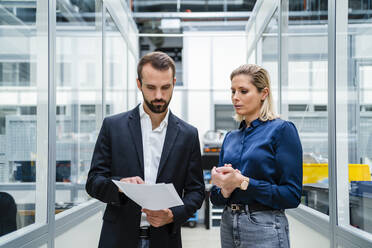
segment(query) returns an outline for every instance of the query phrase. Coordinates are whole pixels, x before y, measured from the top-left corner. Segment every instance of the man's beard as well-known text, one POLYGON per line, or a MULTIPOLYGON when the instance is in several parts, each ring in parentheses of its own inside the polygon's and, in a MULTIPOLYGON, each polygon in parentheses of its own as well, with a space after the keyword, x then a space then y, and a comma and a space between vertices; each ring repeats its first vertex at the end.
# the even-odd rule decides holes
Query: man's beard
POLYGON ((162 99, 156 99, 150 102, 144 97, 144 94, 143 97, 145 103, 150 110, 151 112, 159 114, 160 113, 162 113, 166 111, 171 99, 171 97, 168 102, 162 99), (154 103, 165 103, 162 105, 154 105, 154 103))

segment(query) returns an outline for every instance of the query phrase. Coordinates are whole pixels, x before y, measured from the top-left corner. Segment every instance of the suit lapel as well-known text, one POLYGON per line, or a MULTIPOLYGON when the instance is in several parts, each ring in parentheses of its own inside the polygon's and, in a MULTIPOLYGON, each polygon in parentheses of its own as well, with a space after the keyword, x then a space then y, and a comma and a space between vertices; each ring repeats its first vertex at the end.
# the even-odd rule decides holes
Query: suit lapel
POLYGON ((129 126, 130 132, 134 141, 135 146, 140 163, 142 174, 143 176, 144 174, 144 170, 143 151, 142 136, 140 119, 139 112, 139 105, 134 109, 132 110, 129 116, 129 126))
POLYGON ((173 146, 179 131, 179 127, 178 122, 174 115, 170 112, 169 115, 167 130, 162 152, 158 170, 157 179, 158 181, 159 176, 160 176, 165 165, 170 152, 173 146))

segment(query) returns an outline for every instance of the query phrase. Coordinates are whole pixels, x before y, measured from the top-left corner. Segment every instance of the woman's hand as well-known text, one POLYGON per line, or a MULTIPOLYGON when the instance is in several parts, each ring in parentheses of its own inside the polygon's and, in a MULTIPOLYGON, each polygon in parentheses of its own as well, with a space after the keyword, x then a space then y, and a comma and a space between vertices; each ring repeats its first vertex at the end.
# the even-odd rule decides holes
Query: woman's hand
POLYGON ((212 170, 212 183, 221 188, 221 192, 224 197, 228 198, 235 189, 240 186, 241 183, 244 177, 241 174, 239 170, 235 169, 229 164, 225 164, 225 166, 223 167, 217 167, 219 168, 213 167, 212 170))

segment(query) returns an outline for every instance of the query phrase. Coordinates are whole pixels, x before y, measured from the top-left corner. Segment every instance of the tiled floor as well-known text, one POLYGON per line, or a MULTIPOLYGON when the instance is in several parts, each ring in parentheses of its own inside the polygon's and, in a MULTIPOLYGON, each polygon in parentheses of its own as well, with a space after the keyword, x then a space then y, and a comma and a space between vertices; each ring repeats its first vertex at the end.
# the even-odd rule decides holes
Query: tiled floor
POLYGON ((182 229, 182 242, 183 248, 219 248, 220 246, 220 237, 219 226, 218 228, 214 228, 207 230, 204 225, 200 224, 198 224, 198 226, 194 228, 184 227, 182 229))

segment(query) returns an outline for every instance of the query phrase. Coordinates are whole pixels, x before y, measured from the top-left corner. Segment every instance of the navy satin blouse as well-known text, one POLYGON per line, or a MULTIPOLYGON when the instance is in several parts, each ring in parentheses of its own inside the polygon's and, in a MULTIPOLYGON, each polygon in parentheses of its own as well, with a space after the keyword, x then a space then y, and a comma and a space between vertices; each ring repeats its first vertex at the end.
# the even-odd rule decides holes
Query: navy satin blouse
POLYGON ((224 198, 217 186, 213 186, 211 192, 211 202, 215 205, 220 206, 233 203, 244 204, 250 204, 259 203, 270 207, 274 209, 281 209, 294 208, 298 206, 300 202, 302 189, 302 148, 297 130, 292 122, 276 119, 263 122, 256 118, 248 128, 243 120, 239 129, 229 132, 225 137, 220 153, 219 166, 224 166, 224 164, 232 164, 233 168, 239 169, 243 175, 250 178, 249 185, 246 191, 236 188, 229 198, 224 198))

